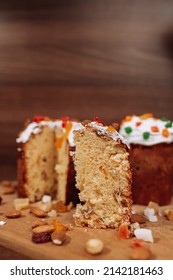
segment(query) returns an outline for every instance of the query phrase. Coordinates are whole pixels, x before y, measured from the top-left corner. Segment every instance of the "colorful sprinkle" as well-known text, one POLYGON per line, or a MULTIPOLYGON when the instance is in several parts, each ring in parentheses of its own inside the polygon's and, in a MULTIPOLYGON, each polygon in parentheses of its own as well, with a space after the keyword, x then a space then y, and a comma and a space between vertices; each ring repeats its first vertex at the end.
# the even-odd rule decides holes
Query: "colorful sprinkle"
POLYGON ((93 120, 93 121, 98 123, 104 126, 105 125, 104 122, 103 123, 99 117, 95 117, 93 120))
POLYGON ((159 128, 156 126, 152 126, 151 129, 152 132, 159 132, 159 128))
POLYGON ((160 119, 165 122, 169 121, 167 118, 163 117, 160 119))
POLYGON ((166 128, 162 130, 162 134, 164 137, 168 137, 169 136, 169 132, 166 128))
POLYGON ((133 116, 126 116, 124 121, 126 122, 130 122, 132 120, 133 116))
POLYGON ((136 122, 136 127, 139 127, 142 123, 143 122, 136 122))
POLYGON ((132 132, 132 128, 130 127, 126 127, 125 130, 126 133, 129 134, 132 132))
MULTIPOLYGON (((33 121, 38 123, 42 121, 47 119, 47 117, 42 115, 37 115, 33 117, 33 121)), ((49 119, 49 118, 48 117, 48 119, 49 119)))
POLYGON ((150 136, 150 132, 145 132, 143 133, 143 137, 145 140, 149 139, 150 136))
POLYGON ((146 113, 142 115, 141 114, 140 119, 144 120, 149 118, 153 118, 153 114, 151 113, 146 113))
POLYGON ((167 128, 173 127, 172 126, 172 122, 170 121, 166 123, 165 126, 167 128))
POLYGON ((64 116, 60 118, 62 121, 62 126, 64 129, 66 125, 69 120, 69 117, 68 116, 64 116))
POLYGON ((116 131, 113 126, 108 126, 107 130, 110 132, 114 133, 116 131))

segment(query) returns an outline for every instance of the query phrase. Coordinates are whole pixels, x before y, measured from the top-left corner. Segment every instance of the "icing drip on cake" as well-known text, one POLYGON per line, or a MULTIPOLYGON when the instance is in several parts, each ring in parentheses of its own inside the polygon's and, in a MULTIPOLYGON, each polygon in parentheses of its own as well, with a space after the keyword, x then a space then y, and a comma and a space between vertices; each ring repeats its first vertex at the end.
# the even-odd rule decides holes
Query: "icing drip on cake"
POLYGON ((173 142, 173 125, 172 121, 171 121, 166 118, 162 118, 160 119, 154 118, 152 114, 143 114, 145 115, 138 116, 134 115, 132 116, 128 116, 123 120, 121 124, 119 133, 124 137, 125 137, 129 144, 138 144, 142 145, 149 146, 161 143, 169 143, 173 142))
MULTIPOLYGON (((43 120, 39 122, 33 122, 28 125, 24 131, 22 131, 18 138, 16 140, 17 143, 25 143, 30 139, 31 135, 35 135, 41 133, 42 129, 44 126, 48 126, 52 129, 58 128, 62 129, 65 134, 66 128, 62 125, 64 124, 63 120, 58 120, 52 121, 50 120, 48 121, 43 120)), ((69 131, 68 138, 67 136, 68 140, 70 146, 73 147, 75 146, 73 138, 73 131, 76 130, 83 128, 83 126, 80 122, 68 121, 66 121, 71 123, 71 128, 69 131)))
POLYGON ((130 148, 128 143, 123 136, 118 133, 112 126, 108 126, 98 125, 100 124, 96 122, 92 122, 88 124, 87 125, 97 129, 98 133, 98 134, 107 136, 113 139, 114 140, 120 139, 122 143, 126 145, 129 149, 130 148))

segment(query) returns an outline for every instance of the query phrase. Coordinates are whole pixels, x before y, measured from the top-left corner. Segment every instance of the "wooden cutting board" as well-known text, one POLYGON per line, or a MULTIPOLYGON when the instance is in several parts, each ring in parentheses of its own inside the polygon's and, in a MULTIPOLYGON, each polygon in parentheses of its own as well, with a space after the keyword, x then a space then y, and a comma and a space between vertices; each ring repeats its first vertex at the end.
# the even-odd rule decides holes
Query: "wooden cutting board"
MULTIPOLYGON (((71 223, 75 228, 67 233, 68 237, 65 243, 61 246, 56 246, 50 242, 42 244, 34 244, 31 239, 31 223, 38 218, 36 218, 26 210, 22 211, 22 217, 15 219, 7 219, 4 215, 5 211, 13 210, 13 201, 17 194, 9 195, 3 195, 3 190, 0 186, 0 195, 3 199, 3 202, 0 206, 0 221, 6 221, 6 225, 0 226, 0 245, 16 252, 31 259, 64 259, 68 260, 75 259, 91 259, 104 260, 108 259, 117 260, 129 260, 132 249, 131 247, 132 239, 126 240, 118 239, 116 230, 108 229, 107 230, 83 228, 75 227, 72 215, 73 215, 74 209, 67 213, 58 214, 58 219, 64 223, 71 223), (85 242, 91 238, 100 238, 104 243, 104 249, 102 253, 96 256, 91 255, 85 251, 85 242)), ((151 229, 153 233, 154 243, 147 243, 153 254, 152 259, 160 260, 163 259, 173 259, 173 222, 167 220, 167 218, 163 216, 158 216, 158 222, 153 223, 147 222, 143 227, 151 229)), ((145 208, 144 206, 134 205, 133 208, 138 213, 142 213, 145 208)), ((166 208, 171 207, 171 205, 164 207, 160 207, 160 213, 166 208)), ((51 220, 49 217, 47 220, 51 220)))

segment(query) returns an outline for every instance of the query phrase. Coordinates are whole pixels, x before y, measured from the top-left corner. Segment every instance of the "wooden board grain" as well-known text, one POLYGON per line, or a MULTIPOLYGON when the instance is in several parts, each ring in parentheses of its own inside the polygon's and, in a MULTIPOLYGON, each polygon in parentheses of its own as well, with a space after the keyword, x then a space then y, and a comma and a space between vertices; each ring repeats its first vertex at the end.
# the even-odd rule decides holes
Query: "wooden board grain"
MULTIPOLYGON (((63 213, 58 215, 58 219, 64 223, 70 223, 74 225, 74 229, 68 232, 66 242, 61 246, 57 246, 51 243, 51 242, 43 244, 34 244, 31 240, 31 224, 36 218, 31 215, 28 210, 24 210, 21 218, 15 219, 9 219, 5 218, 4 213, 9 210, 13 209, 13 201, 17 194, 9 195, 2 195, 2 186, 0 189, 0 194, 3 198, 3 202, 0 207, 0 220, 6 221, 6 225, 0 227, 0 245, 14 251, 17 254, 19 254, 27 259, 58 259, 65 260, 78 259, 82 260, 87 259, 105 260, 109 259, 116 260, 130 259, 130 255, 132 250, 131 246, 132 240, 117 239, 117 233, 115 230, 107 229, 107 230, 83 228, 75 227, 72 216, 74 211, 63 213), (100 255, 92 256, 85 251, 85 242, 91 238, 100 238, 104 243, 104 250, 100 255)), ((154 239, 154 243, 148 245, 153 254, 152 259, 160 260, 164 259, 168 260, 173 259, 173 222, 169 221, 163 216, 158 216, 158 222, 154 223, 146 222, 145 227, 152 229, 154 239)), ((143 206, 134 205, 133 208, 139 213, 141 213, 145 207, 143 206)), ((161 207, 160 209, 162 212, 165 207, 161 207)), ((0 253, 0 259, 3 259, 1 252, 0 253)))

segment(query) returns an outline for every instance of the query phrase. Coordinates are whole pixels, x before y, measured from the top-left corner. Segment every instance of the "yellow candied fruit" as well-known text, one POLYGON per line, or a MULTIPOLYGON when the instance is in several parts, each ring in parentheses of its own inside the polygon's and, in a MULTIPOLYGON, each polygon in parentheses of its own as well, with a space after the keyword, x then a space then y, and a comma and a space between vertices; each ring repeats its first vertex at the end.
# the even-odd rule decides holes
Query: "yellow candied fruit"
POLYGON ((114 133, 116 131, 113 126, 108 126, 107 130, 110 132, 114 133))
POLYGON ((67 229, 66 228, 59 220, 55 219, 53 219, 52 222, 53 225, 55 230, 59 231, 63 231, 67 229))
POLYGON ((61 148, 62 146, 63 141, 66 139, 67 139, 68 135, 69 135, 70 131, 72 128, 72 122, 68 122, 67 124, 66 122, 65 128, 66 130, 62 137, 58 138, 56 142, 55 143, 55 144, 57 148, 61 148))
POLYGON ((168 137, 169 136, 169 132, 165 127, 162 131, 162 135, 165 137, 168 137))
POLYGON ((126 122, 128 122, 132 120, 133 116, 126 116, 124 120, 126 122))
POLYGON ((140 119, 144 120, 149 118, 153 118, 153 114, 151 113, 146 113, 142 115, 141 114, 140 119))

